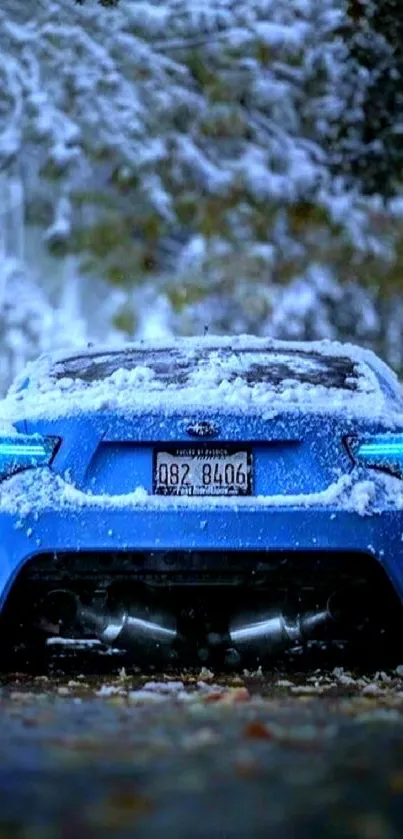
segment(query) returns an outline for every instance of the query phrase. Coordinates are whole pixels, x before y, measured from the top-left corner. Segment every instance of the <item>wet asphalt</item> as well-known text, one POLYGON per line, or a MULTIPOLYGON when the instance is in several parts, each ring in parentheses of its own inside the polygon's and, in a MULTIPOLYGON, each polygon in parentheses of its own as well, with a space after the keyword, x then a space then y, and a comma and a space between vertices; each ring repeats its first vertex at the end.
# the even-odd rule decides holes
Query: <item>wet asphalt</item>
POLYGON ((160 673, 127 668, 109 659, 98 672, 93 666, 80 673, 80 657, 73 662, 55 662, 43 672, 6 673, 0 681, 0 839, 32 839, 92 837, 164 839, 239 839, 243 837, 287 839, 337 838, 400 839, 403 835, 403 667, 353 671, 343 667, 291 669, 218 674, 206 668, 160 673))

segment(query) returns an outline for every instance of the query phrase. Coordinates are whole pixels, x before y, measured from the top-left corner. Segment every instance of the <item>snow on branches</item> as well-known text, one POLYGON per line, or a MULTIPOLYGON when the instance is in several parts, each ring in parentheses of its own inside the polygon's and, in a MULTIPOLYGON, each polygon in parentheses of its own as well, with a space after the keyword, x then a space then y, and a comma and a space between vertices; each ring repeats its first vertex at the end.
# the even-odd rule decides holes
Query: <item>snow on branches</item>
POLYGON ((150 287, 171 305, 173 330, 197 331, 208 310, 211 330, 268 332, 287 320, 279 316, 279 290, 309 288, 321 303, 311 318, 312 306, 298 308, 304 337, 319 337, 329 329, 342 330, 335 290, 370 280, 372 288, 393 263, 396 233, 393 219, 379 196, 362 194, 360 176, 345 178, 344 160, 359 160, 369 83, 368 73, 362 72, 347 37, 349 4, 335 0, 121 0, 117 3, 88 0, 37 0, 35 5, 3 0, 0 15, 1 70, 0 161, 16 157, 24 184, 25 222, 40 227, 47 247, 61 260, 74 253, 90 277, 99 275, 128 296, 119 321, 131 335, 144 319, 142 312, 130 314, 130 301, 149 300, 150 287))

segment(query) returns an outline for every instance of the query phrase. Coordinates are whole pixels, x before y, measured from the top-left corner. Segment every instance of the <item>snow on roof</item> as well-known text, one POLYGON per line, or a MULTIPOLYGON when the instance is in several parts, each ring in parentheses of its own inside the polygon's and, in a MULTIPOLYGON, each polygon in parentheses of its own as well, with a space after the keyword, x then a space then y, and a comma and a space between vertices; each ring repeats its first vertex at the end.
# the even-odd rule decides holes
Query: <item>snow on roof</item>
POLYGON ((179 412, 183 410, 213 410, 272 414, 287 410, 328 413, 346 413, 374 419, 390 413, 391 405, 386 395, 395 400, 395 410, 403 411, 397 377, 371 351, 347 344, 329 341, 291 342, 245 336, 227 337, 206 336, 202 338, 180 338, 157 341, 143 341, 117 346, 95 346, 69 352, 44 355, 29 364, 16 380, 0 406, 0 421, 42 418, 48 419, 106 410, 124 414, 136 414, 147 411, 179 412))

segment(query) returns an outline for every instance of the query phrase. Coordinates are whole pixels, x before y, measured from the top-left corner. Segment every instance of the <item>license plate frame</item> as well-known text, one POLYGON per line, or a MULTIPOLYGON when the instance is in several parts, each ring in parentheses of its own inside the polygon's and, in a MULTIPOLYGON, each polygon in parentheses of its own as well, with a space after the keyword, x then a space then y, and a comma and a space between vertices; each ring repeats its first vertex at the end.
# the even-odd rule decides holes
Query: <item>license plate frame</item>
POLYGON ((217 445, 199 446, 179 445, 173 446, 170 445, 154 449, 153 466, 153 495, 180 497, 242 497, 252 495, 253 477, 251 448, 244 445, 217 445), (203 464, 210 464, 212 482, 206 484, 189 481, 189 471, 183 468, 183 464, 189 465, 189 460, 194 467, 192 472, 204 482, 203 464), (172 472, 165 477, 170 465, 177 463, 179 473, 178 484, 172 484, 172 472), (166 468, 163 475, 160 468, 165 462, 166 468), (228 479, 234 475, 235 480, 232 484, 228 479), (224 477, 224 482, 217 479, 220 474, 224 477))

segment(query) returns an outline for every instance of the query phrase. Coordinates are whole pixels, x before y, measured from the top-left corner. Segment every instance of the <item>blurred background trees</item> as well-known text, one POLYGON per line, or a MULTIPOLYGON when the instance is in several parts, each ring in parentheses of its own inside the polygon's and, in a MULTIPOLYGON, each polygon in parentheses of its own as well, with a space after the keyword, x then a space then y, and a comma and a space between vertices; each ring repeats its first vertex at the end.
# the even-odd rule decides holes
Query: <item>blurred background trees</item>
POLYGON ((117 5, 87 0, 37 0, 34 8, 21 0, 3 0, 0 15, 0 185, 1 191, 0 352, 6 359, 0 389, 28 355, 53 346, 167 333, 242 332, 297 338, 335 337, 371 345, 398 369, 403 369, 402 323, 403 229, 402 159, 403 153, 403 13, 398 0, 207 0, 121 0, 117 5))

